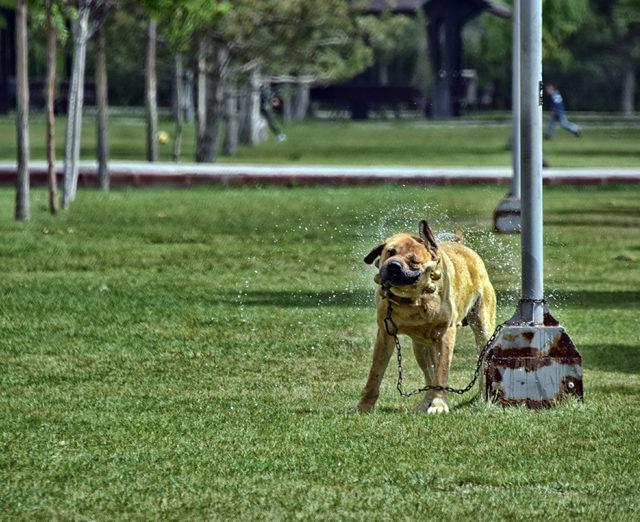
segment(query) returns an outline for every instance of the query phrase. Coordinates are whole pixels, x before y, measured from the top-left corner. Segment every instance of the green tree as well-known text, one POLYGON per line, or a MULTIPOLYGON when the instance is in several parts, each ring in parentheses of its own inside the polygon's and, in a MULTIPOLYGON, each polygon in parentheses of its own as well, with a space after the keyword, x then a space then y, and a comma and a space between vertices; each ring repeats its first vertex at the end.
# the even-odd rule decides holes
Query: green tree
POLYGON ((610 77, 618 79, 619 83, 617 87, 620 94, 620 108, 624 114, 630 114, 635 110, 636 79, 638 64, 640 60, 640 2, 636 0, 591 0, 591 15, 589 19, 589 32, 593 35, 588 51, 607 68, 610 77))
POLYGON ((244 64, 256 61, 264 69, 274 74, 312 75, 322 81, 335 81, 353 76, 371 63, 372 50, 365 40, 366 32, 359 24, 348 0, 265 0, 258 2, 251 0, 236 0, 222 21, 220 29, 222 37, 228 44, 234 61, 244 64))
POLYGON ((47 132, 46 136, 47 168, 49 211, 53 214, 58 211, 58 195, 55 162, 56 158, 55 147, 55 113, 54 109, 56 93, 57 45, 59 41, 63 43, 66 41, 68 34, 65 23, 65 18, 62 8, 65 4, 64 0, 45 0, 44 4, 33 0, 29 5, 30 15, 30 27, 35 54, 38 55, 38 40, 42 38, 46 39, 46 52, 43 59, 46 63, 46 120, 47 132))
POLYGON ((573 58, 573 54, 570 42, 571 37, 577 33, 583 28, 588 16, 589 8, 588 0, 564 0, 560 2, 552 0, 544 0, 543 5, 543 61, 553 61, 563 66, 567 65, 573 58))
MULTIPOLYGON (((467 65, 478 70, 479 83, 481 87, 493 89, 498 100, 503 100, 502 107, 508 107, 510 98, 511 66, 511 38, 512 24, 489 14, 483 14, 471 23, 464 32, 467 39, 467 65)), ((588 18, 589 0, 564 0, 560 1, 544 0, 543 9, 543 57, 545 70, 563 70, 570 66, 574 57, 574 50, 571 45, 573 37, 583 29, 588 18)), ((513 0, 504 2, 512 6, 513 0)))
POLYGON ((256 128, 259 120, 260 74, 289 78, 294 85, 293 106, 290 102, 291 88, 287 89, 286 111, 298 120, 305 116, 308 104, 310 84, 315 83, 337 81, 354 76, 372 63, 373 50, 368 41, 364 24, 360 25, 357 16, 348 0, 266 0, 259 2, 248 0, 237 0, 223 19, 220 28, 222 40, 229 49, 231 67, 229 76, 237 75, 245 85, 240 100, 240 134, 245 143, 254 143, 257 136, 256 128))
POLYGON ((58 212, 57 177, 55 165, 55 91, 57 59, 57 49, 58 33, 56 21, 60 14, 56 4, 51 0, 45 0, 47 41, 47 58, 48 66, 46 92, 47 128, 46 146, 47 150, 48 173, 49 211, 53 214, 58 212))
POLYGON ((64 178, 62 200, 62 207, 67 209, 76 197, 79 169, 79 163, 84 92, 87 44, 89 40, 104 22, 106 12, 115 5, 116 0, 75 0, 64 3, 66 13, 70 21, 73 50, 72 70, 68 94, 67 124, 65 141, 64 178))
MULTIPOLYGON (((205 35, 209 35, 217 30, 217 25, 222 15, 229 10, 231 3, 226 0, 145 0, 144 4, 149 12, 147 57, 145 69, 146 88, 148 159, 154 162, 157 158, 157 83, 155 67, 156 61, 156 23, 160 23, 169 47, 174 54, 176 85, 181 84, 182 64, 182 54, 192 48, 194 40, 205 35)), ((177 88, 177 95, 176 132, 174 136, 174 159, 179 160, 182 130, 181 89, 177 88)), ((198 134, 198 149, 197 156, 201 156, 201 148, 209 149, 211 140, 217 143, 217 131, 206 133, 206 127, 203 126, 198 134), (207 137, 211 134, 211 139, 203 139, 203 135, 207 137)), ((201 74, 209 74, 204 69, 201 74)))

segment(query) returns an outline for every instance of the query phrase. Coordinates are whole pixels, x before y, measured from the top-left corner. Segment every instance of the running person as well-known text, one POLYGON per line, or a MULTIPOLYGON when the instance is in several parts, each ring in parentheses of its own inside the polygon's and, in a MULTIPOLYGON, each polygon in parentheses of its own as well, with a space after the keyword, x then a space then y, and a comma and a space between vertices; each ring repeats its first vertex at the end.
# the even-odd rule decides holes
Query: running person
POLYGON ((545 86, 545 90, 551 102, 551 112, 546 131, 545 138, 549 140, 553 137, 554 130, 556 123, 560 123, 561 127, 575 135, 577 138, 581 136, 582 129, 577 125, 569 121, 565 113, 564 105, 562 96, 557 88, 552 84, 550 83, 545 86))
POLYGON ((274 94, 269 84, 263 84, 260 89, 260 112, 266 120, 269 127, 276 137, 277 141, 281 142, 286 140, 286 136, 282 131, 275 118, 273 109, 279 107, 280 101, 274 94))

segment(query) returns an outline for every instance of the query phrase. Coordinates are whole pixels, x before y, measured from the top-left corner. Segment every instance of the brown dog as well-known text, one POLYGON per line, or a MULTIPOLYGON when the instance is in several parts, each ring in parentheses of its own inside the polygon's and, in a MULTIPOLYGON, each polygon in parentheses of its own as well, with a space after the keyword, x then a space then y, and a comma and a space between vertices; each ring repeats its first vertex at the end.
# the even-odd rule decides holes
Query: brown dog
MULTIPOLYGON (((387 333, 384 323, 390 300, 392 304, 392 318, 400 333, 412 338, 415 357, 424 374, 427 385, 448 385, 448 375, 454 348, 457 327, 467 323, 472 327, 478 351, 484 347, 495 327, 496 296, 483 262, 476 253, 458 242, 443 242, 438 244, 427 222, 422 220, 419 227, 420 236, 404 233, 396 234, 372 250, 363 260, 369 265, 375 261, 380 270, 373 280, 381 286, 376 294, 378 331, 371 370, 356 411, 371 411, 377 400, 381 382, 394 348, 394 338, 387 333), (388 298, 384 298, 383 287, 388 290, 388 298)), ((431 413, 448 413, 447 391, 432 391, 426 393, 416 410, 431 413)))

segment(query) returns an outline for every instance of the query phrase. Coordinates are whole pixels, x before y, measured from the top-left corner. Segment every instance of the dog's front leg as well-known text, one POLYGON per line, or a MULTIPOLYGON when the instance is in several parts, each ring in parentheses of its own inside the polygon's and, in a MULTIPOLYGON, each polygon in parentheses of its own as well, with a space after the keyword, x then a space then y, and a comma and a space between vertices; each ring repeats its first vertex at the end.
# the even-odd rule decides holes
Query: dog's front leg
MULTIPOLYGON (((426 385, 433 385, 448 386, 448 377, 455 341, 456 327, 445 329, 442 335, 435 338, 433 342, 428 344, 414 343, 414 351, 418 362, 425 375, 426 385)), ((448 392, 441 390, 428 390, 422 402, 416 407, 416 411, 425 411, 430 414, 449 413, 448 400, 448 392)))
POLYGON ((361 398, 355 409, 358 411, 371 411, 374 407, 379 395, 379 389, 385 372, 394 349, 394 339, 379 327, 374 350, 373 359, 367 382, 362 392, 361 398))

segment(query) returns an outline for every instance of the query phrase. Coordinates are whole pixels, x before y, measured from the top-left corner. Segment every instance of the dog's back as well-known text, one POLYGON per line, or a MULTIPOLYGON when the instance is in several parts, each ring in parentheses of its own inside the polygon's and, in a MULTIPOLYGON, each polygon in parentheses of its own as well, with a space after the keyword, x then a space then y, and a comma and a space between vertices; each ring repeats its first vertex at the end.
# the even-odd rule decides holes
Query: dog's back
POLYGON ((455 293, 458 314, 458 318, 464 318, 480 299, 488 308, 487 312, 490 317, 490 328, 495 322, 495 293, 483 261, 475 251, 459 242, 444 242, 439 245, 440 250, 445 254, 451 263, 450 277, 452 288, 455 293))

